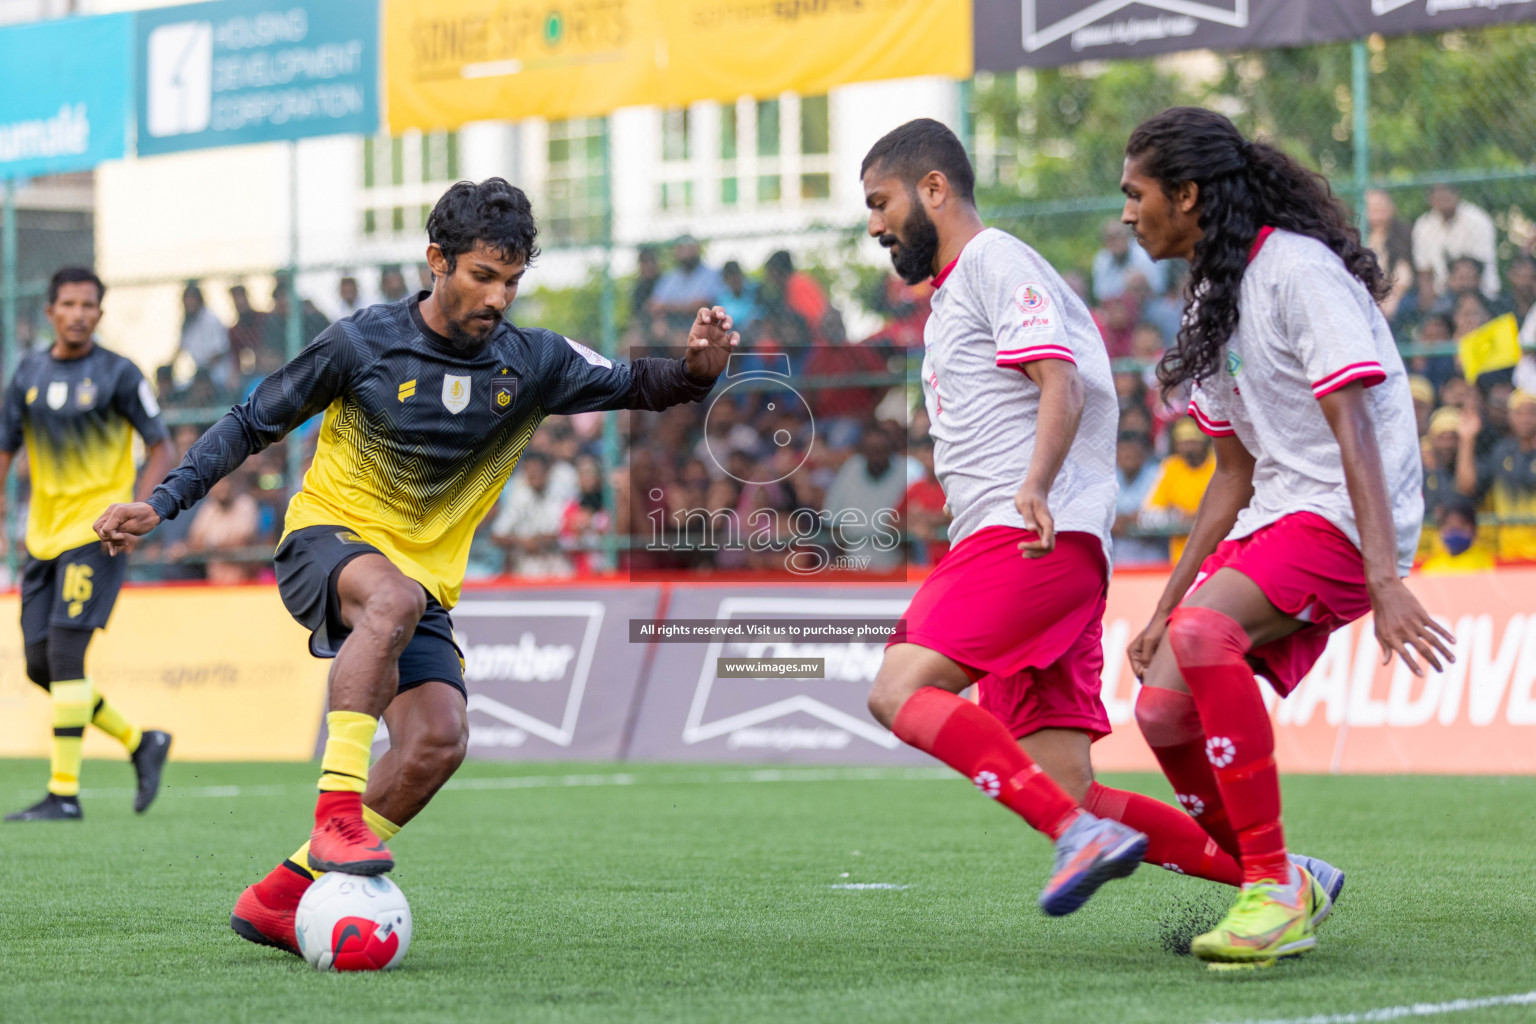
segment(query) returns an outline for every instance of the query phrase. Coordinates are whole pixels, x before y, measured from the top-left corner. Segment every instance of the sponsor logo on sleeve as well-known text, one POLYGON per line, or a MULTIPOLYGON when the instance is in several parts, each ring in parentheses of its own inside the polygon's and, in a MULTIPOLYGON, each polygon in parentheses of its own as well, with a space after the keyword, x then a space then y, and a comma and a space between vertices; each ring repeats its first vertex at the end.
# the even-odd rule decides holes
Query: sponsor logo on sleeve
POLYGON ((612 364, 610 360, 584 345, 569 338, 565 338, 566 343, 589 364, 606 368, 611 368, 612 364))
POLYGON ((160 416, 161 410, 156 396, 152 387, 147 379, 141 378, 138 385, 138 395, 142 406, 147 415, 152 418, 160 416))

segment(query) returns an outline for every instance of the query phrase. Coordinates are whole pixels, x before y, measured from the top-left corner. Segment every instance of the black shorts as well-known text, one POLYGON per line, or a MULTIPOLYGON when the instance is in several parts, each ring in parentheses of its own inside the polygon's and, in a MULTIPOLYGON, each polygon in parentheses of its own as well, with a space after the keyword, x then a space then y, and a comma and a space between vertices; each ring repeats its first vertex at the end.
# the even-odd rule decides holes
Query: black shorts
MULTIPOLYGON (((319 658, 334 658, 350 631, 342 622, 337 580, 342 568, 356 556, 382 553, 346 527, 321 525, 296 530, 285 539, 276 552, 274 562, 281 599, 292 616, 312 632, 309 643, 311 654, 319 658)), ((444 681, 466 695, 461 652, 454 641, 450 616, 445 608, 428 594, 426 609, 398 662, 400 693, 430 681, 444 681)))
POLYGON ((125 555, 107 555, 98 541, 63 552, 52 560, 30 559, 23 570, 20 587, 22 632, 25 646, 47 640, 48 630, 53 626, 89 630, 106 627, 125 577, 127 559, 125 555))

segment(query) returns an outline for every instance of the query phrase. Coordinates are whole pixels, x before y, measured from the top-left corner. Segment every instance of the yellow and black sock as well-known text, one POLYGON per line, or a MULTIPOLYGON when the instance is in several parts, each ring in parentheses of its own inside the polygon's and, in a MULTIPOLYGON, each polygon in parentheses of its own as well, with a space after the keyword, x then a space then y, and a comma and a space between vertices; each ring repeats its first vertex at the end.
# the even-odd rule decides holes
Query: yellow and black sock
POLYGON ((97 697, 91 719, 91 723, 123 744, 130 756, 136 751, 142 738, 142 730, 129 721, 116 706, 111 704, 103 697, 97 697))
POLYGON ((49 792, 61 796, 78 796, 82 756, 83 733, 92 716, 92 684, 86 678, 52 683, 50 689, 53 706, 53 736, 49 792))
MULTIPOLYGON (((381 841, 387 843, 397 835, 402 827, 395 824, 365 805, 363 809, 363 817, 365 822, 381 841)), ((310 867, 308 859, 310 844, 308 840, 288 859, 287 863, 316 879, 321 874, 310 867)))
POLYGON ((366 788, 372 743, 378 726, 378 719, 360 712, 346 711, 330 711, 327 715, 327 738, 322 760, 322 772, 318 785, 321 792, 337 791, 363 793, 366 788))

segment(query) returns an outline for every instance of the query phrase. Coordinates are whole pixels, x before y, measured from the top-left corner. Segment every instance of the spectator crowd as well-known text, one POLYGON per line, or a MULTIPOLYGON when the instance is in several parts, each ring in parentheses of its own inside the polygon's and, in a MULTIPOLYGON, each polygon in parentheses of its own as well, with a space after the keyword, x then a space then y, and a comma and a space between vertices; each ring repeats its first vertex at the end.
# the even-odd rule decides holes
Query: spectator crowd
MULTIPOLYGON (((469 576, 569 577, 641 568, 698 573, 785 569, 785 552, 830 542, 831 554, 857 553, 867 571, 931 564, 947 552, 947 514, 915 377, 931 290, 887 276, 864 302, 880 318, 878 331, 853 339, 824 275, 778 250, 758 268, 712 263, 698 239, 640 248, 622 338, 626 354, 676 354, 699 306, 723 305, 743 334, 743 351, 709 404, 617 417, 621 459, 610 464, 604 414, 552 418, 536 435, 471 550, 469 576)), ((1446 184, 1429 189, 1427 212, 1409 223, 1385 191, 1367 193, 1361 232, 1391 282, 1380 308, 1405 352, 1422 441, 1427 519, 1419 553, 1426 572, 1473 571, 1505 560, 1536 561, 1536 260, 1520 239, 1500 237, 1494 218, 1446 184), (1457 347, 1501 318, 1520 343, 1518 362, 1468 374, 1457 347)), ((1119 567, 1160 566, 1177 559, 1215 465, 1211 443, 1184 414, 1184 398, 1162 395, 1152 368, 1176 338, 1185 309, 1186 267, 1151 260, 1122 224, 1108 222, 1090 262, 1062 276, 1090 308, 1112 360, 1120 410, 1114 556, 1119 567)), ((383 266, 374 280, 347 274, 327 302, 304 298, 279 274, 267 309, 258 309, 244 284, 227 291, 233 322, 214 314, 198 281, 185 283, 177 350, 154 381, 163 407, 184 412, 173 438, 182 453, 217 410, 241 399, 287 357, 295 301, 302 342, 373 301, 395 301, 408 295, 407 271, 430 289, 426 267, 383 266)), ((316 422, 243 466, 191 514, 162 526, 144 547, 134 573, 143 578, 239 583, 270 579, 269 554, 282 530, 293 444, 301 466, 313 451, 316 422)))

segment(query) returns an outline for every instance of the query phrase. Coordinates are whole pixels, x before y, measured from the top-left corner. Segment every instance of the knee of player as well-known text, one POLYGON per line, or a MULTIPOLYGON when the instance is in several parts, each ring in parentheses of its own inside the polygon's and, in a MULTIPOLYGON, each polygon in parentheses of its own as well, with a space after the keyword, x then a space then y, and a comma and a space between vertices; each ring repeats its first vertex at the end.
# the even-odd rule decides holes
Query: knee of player
POLYGON ((454 726, 445 725, 422 732, 414 738, 405 758, 414 773, 436 780, 442 780, 452 775, 464 760, 467 752, 468 730, 467 723, 460 722, 454 726))
POLYGON ((409 640, 426 609, 426 595, 419 585, 407 580, 402 583, 382 587, 369 596, 364 612, 372 625, 389 638, 395 646, 402 648, 409 640))
POLYGON ((1226 615, 1213 609, 1198 607, 1180 607, 1170 616, 1166 637, 1178 665, 1211 665, 1242 658, 1249 646, 1246 634, 1238 623, 1226 615))
POLYGON ((1140 690, 1133 711, 1139 728, 1149 745, 1155 748, 1174 746, 1196 739, 1202 734, 1198 711, 1192 699, 1180 692, 1155 686, 1148 684, 1140 690))
POLYGON ((877 677, 867 698, 867 704, 870 714, 879 722, 890 729, 897 715, 908 694, 889 684, 887 680, 877 677))
POLYGON ((25 651, 25 667, 28 678, 37 685, 46 690, 50 689, 51 679, 48 657, 48 646, 46 642, 27 645, 25 651))

